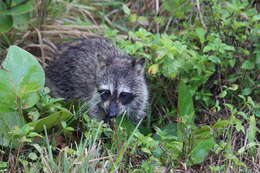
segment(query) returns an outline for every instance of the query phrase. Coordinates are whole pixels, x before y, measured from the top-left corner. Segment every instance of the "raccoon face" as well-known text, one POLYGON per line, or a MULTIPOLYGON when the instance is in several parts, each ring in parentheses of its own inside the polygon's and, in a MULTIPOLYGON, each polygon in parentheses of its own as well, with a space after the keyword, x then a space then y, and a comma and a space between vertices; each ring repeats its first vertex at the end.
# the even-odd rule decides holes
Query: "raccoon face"
POLYGON ((106 114, 109 118, 115 117, 124 113, 127 109, 128 104, 132 104, 131 103, 134 99, 135 95, 133 93, 121 91, 123 92, 119 93, 116 89, 112 94, 111 90, 105 89, 103 89, 98 91, 100 95, 101 99, 101 103, 102 107, 106 114))
POLYGON ((99 107, 104 111, 107 118, 112 118, 117 116, 131 111, 132 106, 135 102, 136 97, 138 97, 140 79, 143 79, 143 67, 144 61, 140 62, 133 61, 133 62, 129 64, 112 64, 105 67, 103 69, 99 76, 99 81, 98 79, 97 86, 98 92, 100 96, 100 100, 99 107))

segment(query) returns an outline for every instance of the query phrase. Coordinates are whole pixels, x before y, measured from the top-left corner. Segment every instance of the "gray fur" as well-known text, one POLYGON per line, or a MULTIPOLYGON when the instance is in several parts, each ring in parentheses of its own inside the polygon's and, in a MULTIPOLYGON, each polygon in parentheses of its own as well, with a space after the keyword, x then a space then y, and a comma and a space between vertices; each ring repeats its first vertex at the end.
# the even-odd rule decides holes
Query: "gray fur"
POLYGON ((148 104, 148 92, 147 85, 144 78, 144 61, 141 59, 136 60, 125 53, 123 53, 105 39, 97 38, 93 38, 89 39, 83 39, 74 41, 70 43, 66 44, 59 48, 56 58, 49 66, 46 70, 47 82, 47 86, 51 88, 54 96, 57 97, 62 97, 68 100, 79 100, 82 102, 88 102, 88 111, 90 116, 102 120, 107 118, 109 112, 115 110, 120 114, 126 113, 132 119, 137 122, 146 115, 145 110, 148 104), (134 95, 134 99, 129 103, 124 105, 120 102, 119 98, 122 92, 132 93, 134 95), (111 99, 103 101, 99 90, 109 90, 111 93, 111 99), (111 100, 117 105, 112 107, 111 100), (116 96, 112 99, 112 95, 116 96))

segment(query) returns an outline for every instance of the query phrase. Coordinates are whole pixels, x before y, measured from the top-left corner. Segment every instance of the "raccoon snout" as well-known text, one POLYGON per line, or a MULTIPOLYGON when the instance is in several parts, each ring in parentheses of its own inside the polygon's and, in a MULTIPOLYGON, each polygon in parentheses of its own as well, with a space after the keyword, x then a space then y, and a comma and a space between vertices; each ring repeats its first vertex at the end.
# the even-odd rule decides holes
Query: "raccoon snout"
POLYGON ((109 107, 109 112, 108 113, 110 118, 116 117, 117 116, 119 112, 118 105, 114 102, 112 102, 109 107))

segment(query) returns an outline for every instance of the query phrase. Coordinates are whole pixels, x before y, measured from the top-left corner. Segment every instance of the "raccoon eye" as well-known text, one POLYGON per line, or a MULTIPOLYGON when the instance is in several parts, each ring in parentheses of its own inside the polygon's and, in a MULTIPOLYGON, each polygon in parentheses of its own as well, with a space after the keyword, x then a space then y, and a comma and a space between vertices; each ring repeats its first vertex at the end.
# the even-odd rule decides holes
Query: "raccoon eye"
POLYGON ((98 92, 100 93, 102 100, 107 100, 111 95, 110 91, 108 90, 99 90, 98 92))
POLYGON ((135 97, 134 94, 126 92, 121 92, 119 96, 119 98, 123 105, 130 103, 134 98, 135 97))

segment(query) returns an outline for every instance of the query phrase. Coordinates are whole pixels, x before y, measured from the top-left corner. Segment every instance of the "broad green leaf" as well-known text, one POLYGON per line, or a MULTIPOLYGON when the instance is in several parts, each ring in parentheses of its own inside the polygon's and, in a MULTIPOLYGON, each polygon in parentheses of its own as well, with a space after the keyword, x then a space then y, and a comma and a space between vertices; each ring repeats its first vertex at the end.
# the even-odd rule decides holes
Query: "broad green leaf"
POLYGON ((37 92, 44 86, 44 73, 42 68, 38 62, 31 54, 20 48, 16 46, 11 46, 8 51, 7 57, 3 63, 3 67, 0 71, 0 135, 0 145, 7 146, 10 144, 11 147, 14 147, 18 145, 17 139, 12 139, 13 135, 10 135, 10 132, 14 130, 19 133, 19 129, 25 125, 25 121, 23 116, 21 112, 16 110, 32 107, 38 101, 39 97, 37 92))
POLYGON ((255 141, 256 137, 256 130, 257 132, 256 121, 255 116, 251 115, 253 116, 250 116, 249 121, 249 125, 247 133, 248 131, 248 143, 253 143, 255 141))
POLYGON ((229 65, 232 67, 234 67, 236 63, 236 59, 231 59, 229 60, 228 61, 229 65))
POLYGON ((255 66, 254 63, 248 60, 244 61, 244 62, 241 67, 241 68, 246 70, 250 70, 254 69, 255 66))
POLYGON ((10 131, 16 128, 21 128, 25 123, 25 121, 23 117, 17 112, 0 112, 0 145, 8 147, 15 147, 19 145, 19 144, 17 140, 13 138, 13 136, 9 134, 10 131))
POLYGON ((252 21, 255 22, 260 20, 260 14, 253 16, 252 21))
POLYGON ((36 153, 34 152, 30 152, 28 156, 31 160, 35 160, 34 161, 38 159, 38 157, 36 153))
POLYGON ((242 91, 242 95, 247 96, 251 94, 252 93, 252 89, 250 88, 244 88, 242 91))
POLYGON ((209 127, 207 126, 203 126, 205 127, 200 127, 194 130, 192 137, 192 146, 191 151, 189 154, 190 159, 189 164, 190 165, 197 164, 203 162, 215 144, 214 138, 209 127))
POLYGON ((170 123, 166 125, 162 128, 162 132, 163 130, 166 134, 166 135, 174 137, 175 136, 177 136, 177 124, 175 123, 170 123))
POLYGON ((178 94, 178 113, 181 120, 184 121, 185 124, 190 126, 194 126, 194 121, 195 115, 193 103, 191 90, 189 86, 188 86, 183 82, 181 81, 179 85, 178 94))
POLYGON ((11 9, 7 9, 3 10, 0 11, 0 16, 7 15, 18 15, 26 13, 33 10, 34 8, 35 10, 35 0, 30 0, 17 6, 11 7, 11 9))
POLYGON ((177 124, 175 123, 171 123, 167 125, 161 129, 157 128, 156 133, 154 136, 154 139, 162 141, 167 142, 177 141, 178 140, 177 133, 177 124))
POLYGON ((214 51, 216 49, 214 45, 212 44, 208 44, 208 45, 204 47, 203 52, 206 53, 204 52, 214 51))
POLYGON ((196 32, 197 36, 198 36, 201 43, 202 45, 205 41, 205 39, 206 31, 202 28, 197 28, 195 32, 196 32))
POLYGON ((68 111, 62 110, 63 111, 56 112, 44 118, 37 120, 33 122, 28 123, 27 125, 34 127, 34 131, 39 132, 40 132, 44 130, 44 125, 48 129, 58 124, 62 121, 69 120, 67 119, 71 118, 72 114, 68 111))
POLYGON ((9 47, 7 56, 4 62, 3 61, 3 66, 8 72, 8 76, 10 85, 12 85, 13 89, 15 92, 17 96, 22 97, 27 95, 28 94, 39 91, 44 85, 45 81, 45 77, 44 72, 41 66, 34 56, 29 53, 26 51, 16 46, 11 46, 9 47))
POLYGON ((12 28, 13 22, 12 16, 0 16, 0 33, 4 33, 7 32, 12 28))
POLYGON ((219 95, 220 98, 224 98, 227 94, 227 91, 225 90, 223 90, 219 95))
POLYGON ((230 121, 228 120, 218 120, 213 126, 213 128, 224 128, 230 124, 230 121))
POLYGON ((254 111, 255 116, 258 118, 260 118, 260 104, 256 104, 255 108, 253 109, 254 111))
MULTIPOLYGON (((8 162, 6 162, 0 161, 0 170, 4 170, 6 169, 7 171, 8 166, 8 162)), ((3 172, 4 172, 5 171, 3 171, 3 172)))
MULTIPOLYGON (((0 33, 8 32, 12 27, 13 25, 13 20, 11 15, 3 16, 0 15, 0 33)), ((1 11, 6 8, 5 4, 4 3, 0 3, 0 11, 1 11)))
POLYGON ((174 159, 178 160, 182 157, 183 153, 183 142, 175 141, 171 141, 173 142, 167 142, 164 144, 168 151, 171 151, 171 157, 174 159))
POLYGON ((221 60, 216 56, 215 55, 211 55, 207 57, 209 58, 208 59, 214 63, 217 64, 221 64, 221 60))
POLYGON ((162 68, 163 74, 167 77, 171 78, 175 78, 178 73, 179 73, 180 69, 182 66, 181 62, 177 60, 173 60, 173 59, 167 57, 167 58, 164 59, 164 62, 162 68))
POLYGON ((124 4, 123 4, 122 8, 124 12, 126 15, 130 15, 131 14, 131 10, 124 4))
POLYGON ((9 72, 4 70, 0 69, 0 104, 0 112, 9 112, 16 109, 16 93, 14 91, 14 86, 11 85, 11 79, 9 79, 9 72))

